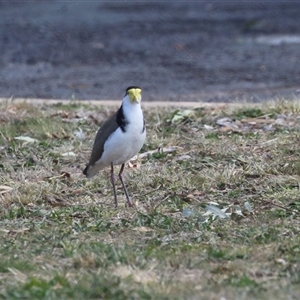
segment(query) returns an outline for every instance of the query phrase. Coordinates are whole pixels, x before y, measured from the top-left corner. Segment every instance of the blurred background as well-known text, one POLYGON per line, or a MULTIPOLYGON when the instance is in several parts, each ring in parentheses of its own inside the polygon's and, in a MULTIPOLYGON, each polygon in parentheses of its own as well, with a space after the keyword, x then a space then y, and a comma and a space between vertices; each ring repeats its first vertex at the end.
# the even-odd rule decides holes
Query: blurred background
POLYGON ((229 102, 250 101, 254 102, 283 97, 300 96, 300 1, 154 1, 46 1, 0 1, 0 97, 20 97, 66 99, 121 99, 127 86, 138 85, 143 88, 144 100, 229 102))

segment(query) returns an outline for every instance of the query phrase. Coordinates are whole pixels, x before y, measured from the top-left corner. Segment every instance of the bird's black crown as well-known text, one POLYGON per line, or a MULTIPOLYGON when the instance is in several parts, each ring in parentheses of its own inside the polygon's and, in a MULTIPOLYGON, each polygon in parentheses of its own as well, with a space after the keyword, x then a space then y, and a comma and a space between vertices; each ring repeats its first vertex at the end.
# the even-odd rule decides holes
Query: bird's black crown
POLYGON ((134 89, 142 89, 140 87, 136 86, 129 86, 126 90, 126 94, 127 94, 129 90, 134 89))

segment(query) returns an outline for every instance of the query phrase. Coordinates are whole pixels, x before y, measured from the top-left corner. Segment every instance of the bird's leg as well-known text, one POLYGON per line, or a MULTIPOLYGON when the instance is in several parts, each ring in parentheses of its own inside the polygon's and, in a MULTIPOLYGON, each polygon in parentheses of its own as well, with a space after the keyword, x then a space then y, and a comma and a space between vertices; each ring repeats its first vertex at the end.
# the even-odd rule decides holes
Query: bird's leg
POLYGON ((133 207, 133 204, 130 199, 128 194, 127 189, 124 182, 123 177, 123 173, 125 165, 126 164, 122 164, 119 174, 119 177, 121 182, 126 196, 127 202, 129 207, 133 207))
POLYGON ((117 207, 118 206, 117 197, 115 185, 114 169, 113 164, 112 162, 111 165, 111 182, 113 187, 114 197, 115 203, 115 207, 117 207))

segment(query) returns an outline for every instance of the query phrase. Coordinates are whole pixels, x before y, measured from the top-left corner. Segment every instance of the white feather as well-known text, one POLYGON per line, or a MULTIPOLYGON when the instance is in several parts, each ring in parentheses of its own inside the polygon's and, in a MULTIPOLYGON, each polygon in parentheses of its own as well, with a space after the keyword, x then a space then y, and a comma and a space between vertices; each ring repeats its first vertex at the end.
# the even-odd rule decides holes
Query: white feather
POLYGON ((92 177, 97 174, 97 172, 105 167, 110 166, 112 162, 115 165, 121 164, 125 163, 139 152, 143 145, 146 137, 146 130, 143 131, 144 124, 143 113, 141 107, 140 102, 131 102, 128 95, 123 98, 123 112, 126 120, 130 123, 126 125, 126 130, 127 131, 123 132, 120 127, 112 134, 110 136, 104 145, 104 150, 102 155, 100 159, 96 162, 94 166, 89 167, 87 176, 88 178, 92 177))

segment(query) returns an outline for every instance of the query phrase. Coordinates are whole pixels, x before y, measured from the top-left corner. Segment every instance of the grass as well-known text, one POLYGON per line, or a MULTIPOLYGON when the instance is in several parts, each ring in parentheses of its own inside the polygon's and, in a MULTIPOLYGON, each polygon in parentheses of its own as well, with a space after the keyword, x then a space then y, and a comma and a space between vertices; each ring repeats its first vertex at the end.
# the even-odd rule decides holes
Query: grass
POLYGON ((204 108, 192 110, 174 110, 170 108, 158 108, 144 111, 147 124, 147 140, 141 152, 149 152, 146 156, 132 162, 125 172, 128 189, 136 206, 133 210, 125 207, 125 198, 119 182, 117 183, 120 207, 114 209, 112 190, 109 179, 109 170, 104 170, 92 180, 87 180, 81 173, 87 161, 96 130, 113 109, 72 102, 64 105, 37 105, 9 102, 1 104, 0 121, 0 240, 0 299, 300 299, 300 202, 299 198, 300 152, 300 102, 281 101, 273 104, 246 108, 204 108), (157 149, 169 150, 152 152, 157 149))

